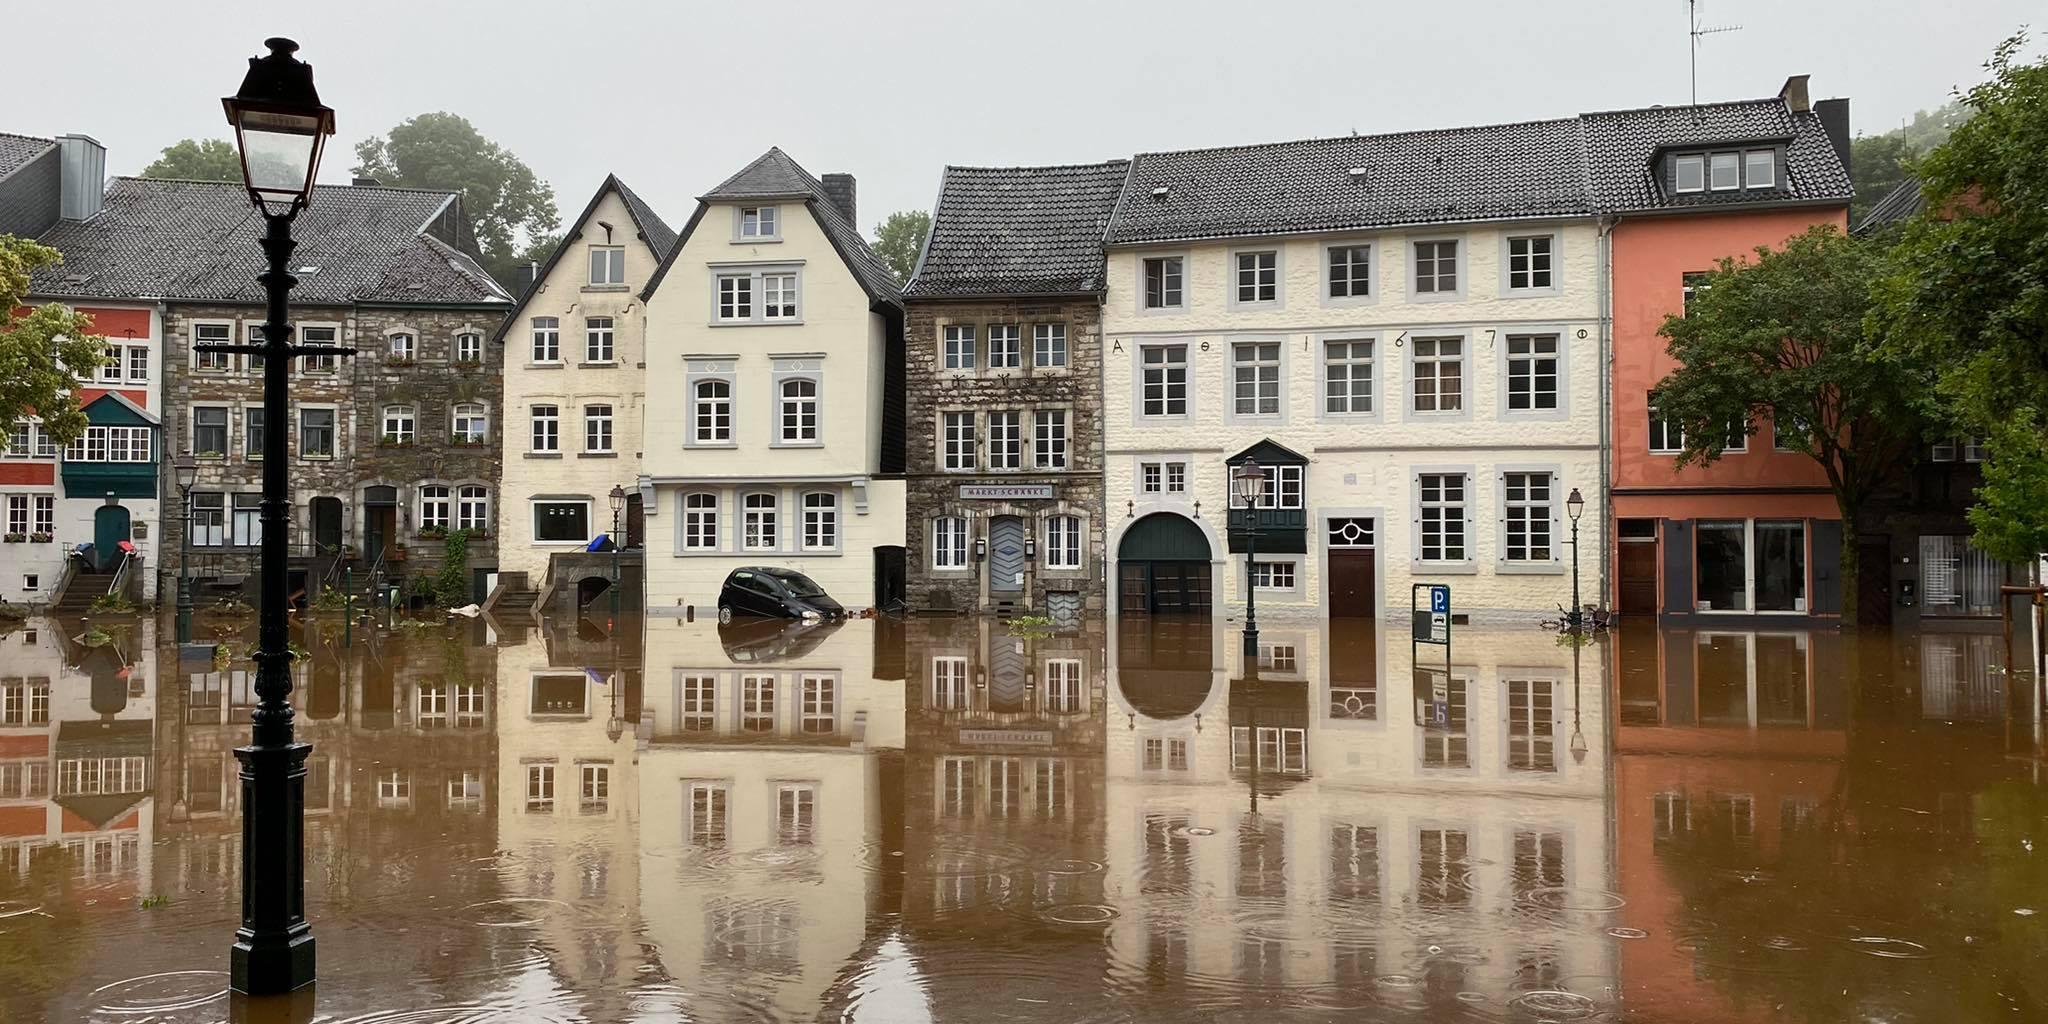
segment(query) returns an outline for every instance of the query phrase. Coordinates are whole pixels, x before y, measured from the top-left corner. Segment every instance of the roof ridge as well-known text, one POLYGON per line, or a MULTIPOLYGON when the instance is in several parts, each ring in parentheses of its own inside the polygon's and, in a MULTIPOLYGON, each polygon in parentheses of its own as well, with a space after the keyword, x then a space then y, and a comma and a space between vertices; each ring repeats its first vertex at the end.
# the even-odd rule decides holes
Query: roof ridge
POLYGON ((1562 124, 1576 121, 1579 115, 1563 117, 1544 118, 1505 122, 1465 125, 1443 128, 1412 129, 1394 132, 1329 136, 1316 136, 1296 139, 1220 146, 1144 151, 1134 155, 1133 162, 1142 157, 1155 156, 1173 156, 1191 154, 1236 152, 1351 140, 1369 140, 1390 139, 1480 131, 1490 129, 1562 124))
POLYGON ((946 171, 1064 170, 1094 169, 1105 170, 1111 167, 1128 165, 1132 158, 1124 157, 1099 162, 1032 165, 981 165, 949 164, 944 166, 946 171))
POLYGON ((1585 111, 1575 116, 1582 118, 1618 114, 1640 113, 1652 111, 1682 112, 1688 110, 1731 107, 1754 104, 1783 103, 1783 97, 1774 96, 1745 99, 1712 101, 1699 103, 1653 104, 1643 106, 1585 111))
MULTIPOLYGON (((461 189, 434 189, 398 186, 316 183, 315 190, 346 190, 352 192, 369 192, 374 191, 443 196, 461 196, 461 189)), ((147 176, 136 174, 111 176, 111 180, 179 184, 190 184, 233 187, 239 189, 247 187, 240 181, 147 176)))
POLYGON ((0 137, 21 139, 55 144, 56 140, 54 137, 46 137, 13 132, 0 131, 0 137))

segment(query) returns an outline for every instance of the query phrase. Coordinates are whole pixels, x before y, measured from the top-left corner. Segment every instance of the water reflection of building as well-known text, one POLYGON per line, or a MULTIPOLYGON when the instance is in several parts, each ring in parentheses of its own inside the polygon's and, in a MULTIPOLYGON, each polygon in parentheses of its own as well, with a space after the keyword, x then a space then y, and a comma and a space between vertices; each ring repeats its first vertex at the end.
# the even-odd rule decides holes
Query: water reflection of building
POLYGON ((1320 625, 1270 625, 1262 632, 1257 674, 1247 672, 1233 632, 1165 621, 1120 627, 1112 665, 1114 722, 1109 732, 1105 901, 1119 909, 1109 935, 1125 983, 1154 990, 1251 984, 1323 990, 1341 997, 1371 999, 1381 974, 1415 976, 1425 1001, 1451 1003, 1460 991, 1504 1001, 1523 988, 1566 986, 1597 1001, 1617 971, 1614 943, 1572 910, 1606 899, 1610 869, 1597 649, 1585 653, 1586 686, 1575 690, 1573 653, 1539 630, 1460 633, 1444 679, 1439 648, 1425 647, 1418 667, 1406 637, 1381 634, 1382 650, 1320 625), (1589 736, 1583 763, 1571 753, 1574 726, 1589 736), (1418 954, 1423 935, 1447 954, 1418 954))
POLYGON ((41 857, 68 855, 71 876, 88 885, 113 887, 105 899, 137 896, 150 876, 155 834, 152 792, 157 689, 153 623, 139 620, 89 636, 87 623, 38 618, 0 635, 0 878, 24 877, 41 857))
POLYGON ((903 748, 904 688, 896 624, 877 619, 817 624, 754 623, 736 628, 659 619, 646 626, 646 680, 640 723, 640 917, 668 975, 685 991, 752 1007, 769 1016, 809 1015, 867 939, 869 914, 880 906, 885 805, 885 751, 903 748))

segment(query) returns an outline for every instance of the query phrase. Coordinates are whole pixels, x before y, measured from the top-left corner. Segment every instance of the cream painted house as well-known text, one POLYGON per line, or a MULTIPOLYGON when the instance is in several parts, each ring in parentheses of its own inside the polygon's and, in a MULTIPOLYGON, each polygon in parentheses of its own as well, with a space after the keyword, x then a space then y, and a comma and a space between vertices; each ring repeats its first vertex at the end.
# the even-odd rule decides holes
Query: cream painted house
POLYGON ((1261 612, 1405 619, 1413 584, 1450 584, 1455 615, 1529 620, 1571 601, 1569 492, 1586 494, 1582 564, 1597 583, 1600 536, 1602 232, 1588 204, 1577 122, 1563 121, 1137 156, 1106 235, 1104 441, 1112 607, 1125 614, 1243 608, 1248 536, 1228 494, 1230 468, 1249 457, 1264 467, 1268 481, 1257 514, 1256 599, 1261 612))
MULTIPOLYGON (((497 514, 500 572, 525 574, 530 588, 539 589, 553 553, 580 551, 591 539, 612 529, 609 495, 615 486, 632 493, 641 470, 646 309, 640 294, 676 241, 676 233, 616 176, 608 176, 493 338, 505 347, 503 397, 494 430, 503 453, 502 500, 497 514)), ((621 528, 627 547, 637 546, 638 498, 632 494, 621 528)))
POLYGON ((903 588, 905 513, 903 470, 903 310, 898 285, 855 228, 853 178, 840 174, 817 180, 778 149, 772 149, 702 198, 674 249, 646 287, 647 377, 656 396, 645 417, 645 453, 638 485, 646 515, 646 599, 649 612, 679 614, 687 607, 712 606, 727 572, 741 566, 776 565, 804 572, 847 607, 855 609, 900 602, 903 588))

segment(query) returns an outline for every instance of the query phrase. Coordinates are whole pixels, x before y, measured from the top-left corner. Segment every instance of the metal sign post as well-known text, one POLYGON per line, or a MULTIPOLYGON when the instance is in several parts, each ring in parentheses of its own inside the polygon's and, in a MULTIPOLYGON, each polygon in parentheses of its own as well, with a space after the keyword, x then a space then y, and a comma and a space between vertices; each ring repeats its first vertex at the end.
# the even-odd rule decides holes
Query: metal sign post
POLYGON ((1451 676, 1451 596, 1448 584, 1411 584, 1411 657, 1418 725, 1448 726, 1449 683, 1451 676), (1443 675, 1430 680, 1428 710, 1424 712, 1421 680, 1425 672, 1421 665, 1419 650, 1421 644, 1441 645, 1444 653, 1443 675), (1427 592, 1428 610, 1418 607, 1417 599, 1423 591, 1427 592))

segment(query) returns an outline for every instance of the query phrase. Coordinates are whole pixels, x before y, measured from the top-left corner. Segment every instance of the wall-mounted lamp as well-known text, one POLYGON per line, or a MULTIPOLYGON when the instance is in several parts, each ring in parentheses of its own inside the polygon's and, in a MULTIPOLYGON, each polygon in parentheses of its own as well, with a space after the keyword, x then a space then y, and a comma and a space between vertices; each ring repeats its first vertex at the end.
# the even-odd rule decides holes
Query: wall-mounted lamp
POLYGON ((987 675, 985 666, 977 665, 975 669, 975 687, 978 689, 985 689, 987 685, 987 675))
POLYGON ((1127 500, 1127 519, 1134 518, 1134 511, 1135 505, 1134 500, 1127 500))
POLYGON ((1193 504, 1194 518, 1200 518, 1201 512, 1201 502, 1198 500, 1193 504))
POLYGON ((976 537, 974 543, 974 556, 977 562, 985 560, 987 556, 987 541, 986 537, 976 537))
POLYGON ((1037 545, 1035 537, 1025 539, 1025 557, 1027 561, 1035 561, 1037 550, 1037 545))

